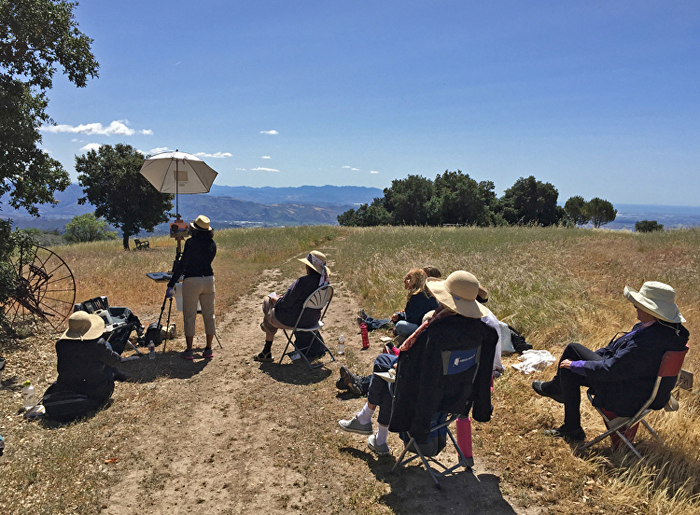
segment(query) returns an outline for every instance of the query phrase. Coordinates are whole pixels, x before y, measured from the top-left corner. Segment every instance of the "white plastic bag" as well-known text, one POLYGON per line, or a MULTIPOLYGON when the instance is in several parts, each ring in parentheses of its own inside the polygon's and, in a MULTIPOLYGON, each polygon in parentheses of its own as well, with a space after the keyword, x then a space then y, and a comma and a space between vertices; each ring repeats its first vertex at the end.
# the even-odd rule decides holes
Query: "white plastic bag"
POLYGON ((557 360, 547 350, 526 350, 517 358, 523 363, 513 364, 512 367, 526 374, 536 371, 542 370, 547 366, 555 362, 557 360))

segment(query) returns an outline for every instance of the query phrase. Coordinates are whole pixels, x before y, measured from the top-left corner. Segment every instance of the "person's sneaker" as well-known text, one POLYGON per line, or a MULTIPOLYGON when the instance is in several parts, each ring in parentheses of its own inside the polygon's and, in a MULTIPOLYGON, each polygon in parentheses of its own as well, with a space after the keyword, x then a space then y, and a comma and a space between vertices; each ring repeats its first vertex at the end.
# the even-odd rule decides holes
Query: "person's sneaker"
POLYGON ((362 396, 363 394, 361 387, 361 378, 351 372, 347 366, 343 365, 340 369, 340 376, 343 380, 349 391, 358 396, 362 396))
POLYGON ((341 428, 345 431, 350 432, 367 435, 372 435, 373 432, 372 427, 372 423, 362 424, 357 420, 356 414, 352 419, 348 420, 340 420, 338 423, 341 428))
POLYGON ((564 399, 562 393, 551 393, 547 391, 547 387, 549 384, 542 381, 533 381, 532 386, 533 390, 538 394, 542 396, 551 398, 557 402, 564 404, 564 399))
POLYGON ((378 444, 376 440, 376 435, 372 434, 368 438, 367 442, 370 449, 380 456, 383 456, 391 454, 389 447, 387 443, 382 444, 378 444))
POLYGON ((211 347, 205 347, 205 348, 202 353, 203 358, 208 359, 214 358, 213 357, 213 351, 211 347))
POLYGON ((183 351, 180 355, 182 359, 191 360, 193 360, 193 351, 190 349, 183 351))
POLYGON ((254 355, 253 360, 257 362, 269 363, 274 361, 274 359, 271 354, 272 353, 265 353, 261 352, 255 356, 254 355))
POLYGON ((575 442, 581 442, 585 441, 586 437, 585 432, 581 427, 571 430, 567 429, 563 425, 558 428, 545 430, 544 433, 545 435, 559 438, 563 438, 568 441, 575 442))

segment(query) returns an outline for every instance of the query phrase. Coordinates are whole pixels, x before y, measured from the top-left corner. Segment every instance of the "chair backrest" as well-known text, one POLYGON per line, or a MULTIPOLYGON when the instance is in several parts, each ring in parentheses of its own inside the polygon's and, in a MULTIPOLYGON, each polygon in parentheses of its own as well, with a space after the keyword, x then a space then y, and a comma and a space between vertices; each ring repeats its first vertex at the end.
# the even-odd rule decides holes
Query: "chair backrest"
POLYGON ((329 284, 317 289, 307 298, 303 305, 303 309, 322 309, 330 303, 333 295, 333 287, 329 284))
POLYGON ((658 374, 659 377, 673 377, 678 376, 682 367, 686 355, 688 351, 688 346, 684 351, 668 351, 663 355, 658 374))

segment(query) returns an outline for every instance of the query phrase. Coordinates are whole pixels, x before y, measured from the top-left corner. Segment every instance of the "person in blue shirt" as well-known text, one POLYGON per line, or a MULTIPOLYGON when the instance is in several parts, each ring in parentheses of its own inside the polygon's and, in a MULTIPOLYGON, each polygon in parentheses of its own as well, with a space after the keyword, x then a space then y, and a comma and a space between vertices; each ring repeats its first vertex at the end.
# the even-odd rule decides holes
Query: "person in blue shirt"
MULTIPOLYGON (((581 426, 580 407, 580 386, 592 387, 594 394, 594 405, 622 417, 633 416, 643 405, 651 394, 664 353, 668 351, 681 351, 685 349, 689 336, 688 330, 680 324, 686 322, 675 303, 675 290, 667 284, 653 281, 645 282, 639 292, 625 285, 624 295, 636 308, 638 323, 627 333, 595 352, 578 343, 570 343, 562 354, 556 375, 549 382, 533 381, 532 386, 536 393, 564 404, 565 410, 564 424, 558 428, 545 431, 548 435, 575 441, 585 441, 585 432, 581 426)), ((668 402, 673 384, 663 384, 651 408, 660 409, 668 402)))
POLYGON ((404 310, 399 312, 395 312, 391 317, 392 322, 394 322, 396 335, 406 337, 410 336, 418 327, 422 323, 422 319, 425 313, 437 309, 438 303, 436 299, 427 291, 425 287, 427 275, 424 269, 415 268, 408 271, 403 279, 404 287, 407 291, 407 303, 404 310))

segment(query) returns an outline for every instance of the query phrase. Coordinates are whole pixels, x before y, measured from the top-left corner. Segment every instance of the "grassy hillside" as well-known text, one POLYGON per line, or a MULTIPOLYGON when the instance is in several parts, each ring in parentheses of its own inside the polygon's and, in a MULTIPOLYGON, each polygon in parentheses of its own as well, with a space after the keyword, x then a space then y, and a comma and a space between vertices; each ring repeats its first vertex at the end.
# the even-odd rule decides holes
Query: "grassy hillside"
MULTIPOLYGON (((432 265, 440 268, 444 276, 457 269, 471 270, 492 293, 488 306, 499 318, 519 329, 536 348, 545 348, 557 357, 567 342, 578 341, 594 349, 605 344, 617 331, 629 329, 635 320, 635 311, 621 294, 625 283, 638 289, 645 280, 659 280, 673 285, 691 336, 691 349, 683 368, 699 372, 700 353, 693 344, 700 331, 700 230, 683 230, 650 234, 587 230, 520 228, 479 229, 302 227, 291 229, 258 229, 218 231, 215 237, 220 250, 215 262, 217 289, 217 317, 236 311, 236 300, 253 286, 264 269, 280 266, 298 253, 316 246, 328 246, 333 281, 350 287, 370 314, 385 316, 406 304, 401 279, 409 267, 432 265)), ((515 498, 522 507, 544 507, 544 513, 651 513, 696 514, 700 507, 700 416, 695 393, 680 392, 681 411, 654 415, 652 424, 667 443, 663 446, 654 445, 643 428, 638 438, 645 459, 638 463, 625 453, 612 453, 601 443, 585 456, 576 456, 565 443, 544 437, 541 430, 559 425, 564 415, 560 405, 534 395, 529 385, 533 379, 549 379, 553 373, 551 365, 545 372, 526 376, 509 367, 517 359, 506 358, 506 373, 495 382, 493 421, 487 424, 474 424, 474 452, 498 469, 502 490, 515 498)), ((98 446, 78 423, 65 431, 50 431, 24 423, 16 413, 16 399, 0 394, 0 411, 7 416, 0 434, 27 441, 36 457, 23 461, 0 458, 4 496, 0 508, 12 506, 11 513, 23 513, 17 502, 31 485, 44 496, 44 512, 73 511, 70 506, 81 506, 80 513, 99 512, 99 489, 106 479, 96 471, 89 471, 86 451, 98 446), (54 463, 63 463, 59 472, 51 472, 54 463)), ((77 276, 78 300, 106 294, 113 305, 126 305, 148 322, 157 316, 165 287, 145 279, 144 272, 168 270, 174 254, 172 239, 151 239, 151 252, 122 252, 118 242, 78 245, 56 249, 77 276)), ((22 366, 20 373, 47 382, 54 376, 55 365, 52 355, 37 353, 32 337, 21 341, 1 339, 0 353, 22 366)), ((602 422, 585 406, 583 424, 590 436, 602 428, 602 422)), ((134 420, 123 420, 123 430, 143 431, 134 405, 134 420)), ((84 426, 104 424, 98 415, 84 426)), ((370 507, 366 513, 387 513, 370 507)), ((235 312, 237 318, 251 315, 235 312)))

